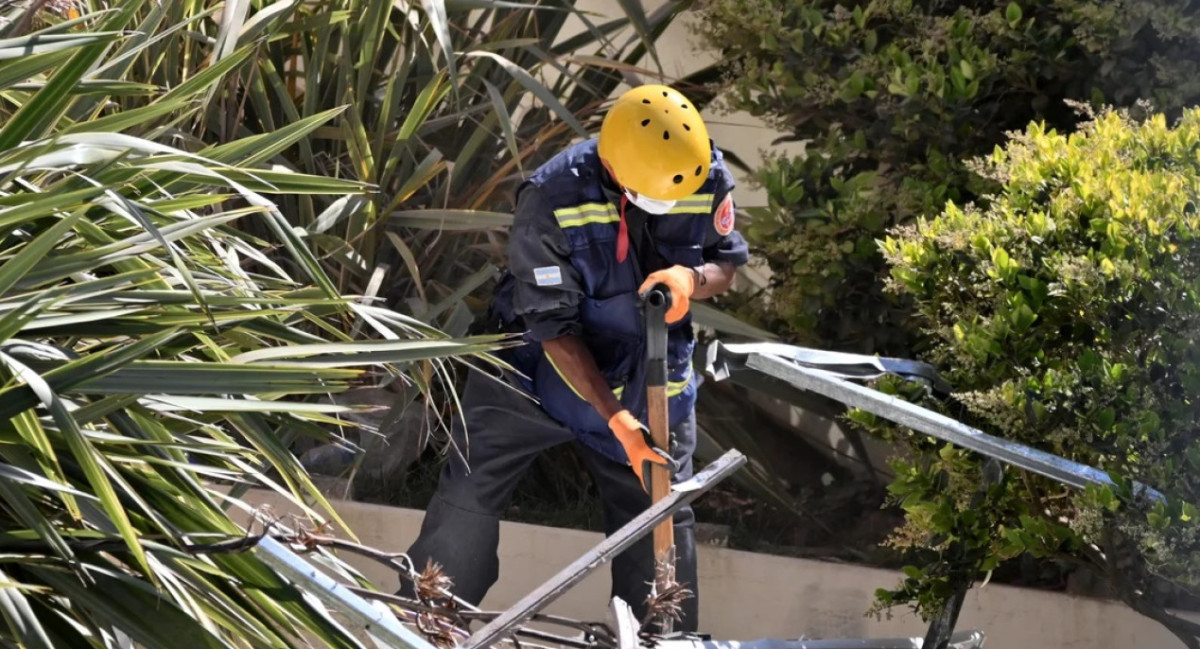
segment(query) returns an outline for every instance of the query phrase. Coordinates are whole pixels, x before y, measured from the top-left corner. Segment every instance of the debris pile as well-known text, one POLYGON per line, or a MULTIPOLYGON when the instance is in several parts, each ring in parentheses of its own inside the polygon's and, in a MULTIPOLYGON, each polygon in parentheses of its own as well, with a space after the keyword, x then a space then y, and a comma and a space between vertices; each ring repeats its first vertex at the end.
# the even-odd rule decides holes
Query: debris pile
POLYGON ((407 649, 493 648, 509 643, 519 649, 527 647, 578 649, 632 649, 654 645, 671 636, 669 629, 681 618, 681 606, 695 591, 674 579, 674 568, 670 555, 658 564, 644 620, 637 621, 630 607, 618 598, 612 600, 607 622, 588 622, 544 614, 542 610, 578 582, 669 519, 678 511, 740 468, 747 460, 740 452, 730 451, 690 479, 673 487, 668 494, 506 611, 486 612, 454 595, 452 579, 431 562, 418 570, 406 554, 387 552, 337 538, 322 527, 309 531, 294 516, 288 523, 264 510, 256 512, 254 530, 261 527, 256 546, 273 565, 294 579, 312 582, 300 585, 357 622, 372 635, 388 624, 375 604, 386 606, 390 613, 406 629, 395 633, 395 641, 407 649), (400 589, 415 594, 414 598, 335 582, 297 556, 332 551, 360 555, 389 567, 412 589, 400 589))

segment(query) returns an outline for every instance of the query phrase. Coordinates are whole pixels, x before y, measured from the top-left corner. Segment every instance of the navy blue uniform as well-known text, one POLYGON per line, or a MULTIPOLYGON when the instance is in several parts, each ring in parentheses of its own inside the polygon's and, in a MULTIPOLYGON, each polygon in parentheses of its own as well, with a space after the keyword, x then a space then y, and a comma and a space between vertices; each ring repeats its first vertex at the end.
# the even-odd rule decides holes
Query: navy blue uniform
MULTIPOLYGON (((694 194, 677 202, 668 214, 650 216, 631 203, 622 206, 621 192, 600 164, 594 138, 568 148, 547 162, 519 187, 508 252, 509 270, 498 286, 489 317, 500 329, 524 332, 526 344, 502 354, 524 376, 506 375, 505 380, 536 398, 538 403, 495 381, 472 372, 463 395, 464 421, 454 421, 453 434, 467 455, 469 467, 455 456, 446 463, 419 537, 408 553, 420 569, 430 557, 454 579, 456 594, 477 604, 498 577, 498 523, 517 483, 540 451, 575 439, 583 445, 585 460, 604 501, 606 531, 612 533, 651 504, 628 464, 626 453, 596 410, 569 385, 542 348, 541 342, 565 335, 580 336, 622 406, 646 423, 645 334, 637 290, 649 273, 677 264, 690 267, 718 261, 740 266, 748 260, 747 244, 723 214, 731 215, 733 179, 715 146, 709 176, 694 194), (629 243, 624 260, 618 253, 623 236, 629 243)), ((698 378, 691 368, 694 338, 690 314, 668 328, 668 389, 672 455, 681 467, 674 480, 690 478, 696 440, 694 410, 698 378)), ((653 577, 652 539, 648 536, 613 561, 613 594, 628 602, 641 617, 653 577)), ((692 511, 687 507, 674 517, 678 580, 697 591, 692 511)), ((686 604, 681 630, 696 630, 696 599, 686 604)))

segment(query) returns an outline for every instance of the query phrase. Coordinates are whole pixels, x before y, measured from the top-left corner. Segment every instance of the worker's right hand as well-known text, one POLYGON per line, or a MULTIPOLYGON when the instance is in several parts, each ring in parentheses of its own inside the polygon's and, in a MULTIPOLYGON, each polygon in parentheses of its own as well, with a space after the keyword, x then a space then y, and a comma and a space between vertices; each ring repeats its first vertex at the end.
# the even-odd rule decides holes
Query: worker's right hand
POLYGON ((677 265, 650 273, 639 288, 639 294, 643 295, 656 284, 661 283, 667 286, 671 294, 671 305, 665 314, 665 320, 667 324, 674 324, 683 318, 689 311, 689 303, 695 288, 695 270, 681 265, 677 265))
POLYGON ((667 469, 668 473, 674 475, 677 465, 667 452, 652 446, 643 426, 628 410, 621 410, 607 422, 614 435, 623 446, 629 459, 633 470, 644 490, 649 492, 645 477, 649 472, 651 463, 660 465, 667 469))

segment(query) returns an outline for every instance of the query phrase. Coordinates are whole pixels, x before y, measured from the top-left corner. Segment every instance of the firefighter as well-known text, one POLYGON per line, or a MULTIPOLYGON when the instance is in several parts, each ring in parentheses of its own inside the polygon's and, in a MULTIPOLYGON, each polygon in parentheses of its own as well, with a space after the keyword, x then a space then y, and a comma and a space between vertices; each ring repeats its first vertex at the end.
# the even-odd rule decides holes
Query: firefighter
MULTIPOLYGON (((521 375, 507 373, 499 380, 472 371, 461 398, 463 417, 452 424, 452 433, 467 461, 453 455, 444 466, 417 539, 408 552, 418 570, 431 558, 454 581, 453 593, 477 605, 498 577, 499 521, 519 480, 542 450, 576 440, 603 502, 606 533, 614 532, 651 504, 642 479, 651 462, 667 466, 677 483, 693 475, 697 378, 691 366, 695 341, 688 303, 720 294, 730 288, 737 268, 748 261, 748 245, 734 227, 733 179, 696 108, 680 92, 663 85, 643 85, 623 93, 605 115, 598 137, 570 146, 550 159, 518 187, 508 250, 508 268, 497 287, 488 316, 494 330, 523 332, 525 344, 504 352, 504 357, 521 375), (653 449, 646 432, 645 331, 638 300, 648 287, 661 282, 671 289, 672 306, 668 313, 668 397, 671 439, 670 449, 653 449)), ((642 619, 654 579, 653 541, 649 535, 612 560, 612 595, 621 597, 642 619)), ((693 512, 688 507, 675 514, 676 580, 698 594, 693 512)), ((685 602, 677 631, 696 631, 698 605, 695 596, 685 602)))

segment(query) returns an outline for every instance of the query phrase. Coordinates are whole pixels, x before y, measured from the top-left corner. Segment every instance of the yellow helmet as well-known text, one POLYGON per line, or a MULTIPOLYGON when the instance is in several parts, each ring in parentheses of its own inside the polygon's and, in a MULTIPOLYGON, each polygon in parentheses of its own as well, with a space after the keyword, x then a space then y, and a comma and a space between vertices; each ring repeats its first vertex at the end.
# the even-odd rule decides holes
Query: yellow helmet
POLYGON ((711 156, 709 136, 705 125, 698 111, 681 93, 665 85, 642 85, 622 94, 607 113, 601 125, 597 151, 619 184, 647 198, 665 201, 679 200, 696 192, 703 183, 709 172, 711 156))

